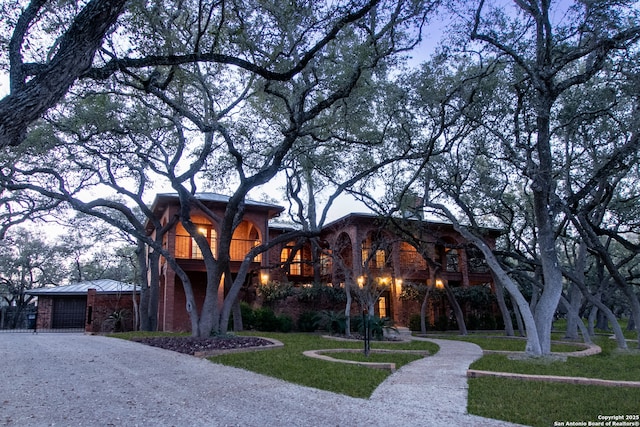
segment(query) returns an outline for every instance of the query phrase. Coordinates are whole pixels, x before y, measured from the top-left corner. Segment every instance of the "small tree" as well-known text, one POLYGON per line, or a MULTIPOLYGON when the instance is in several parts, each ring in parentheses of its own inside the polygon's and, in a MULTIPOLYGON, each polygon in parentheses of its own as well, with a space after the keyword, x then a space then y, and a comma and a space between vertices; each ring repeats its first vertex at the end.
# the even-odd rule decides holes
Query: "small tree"
POLYGON ((0 243, 0 294, 9 306, 15 307, 15 311, 10 328, 16 328, 21 315, 34 298, 25 292, 46 286, 59 285, 66 275, 66 269, 64 265, 64 258, 66 254, 66 249, 58 245, 48 243, 34 232, 23 228, 19 228, 11 231, 0 243))

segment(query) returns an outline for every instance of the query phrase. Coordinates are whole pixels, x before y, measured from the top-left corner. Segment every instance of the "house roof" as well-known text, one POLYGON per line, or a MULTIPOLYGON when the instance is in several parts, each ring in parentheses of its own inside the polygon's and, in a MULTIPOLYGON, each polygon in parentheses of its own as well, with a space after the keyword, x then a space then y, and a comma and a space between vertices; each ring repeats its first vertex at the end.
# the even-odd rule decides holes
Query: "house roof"
MULTIPOLYGON (((225 204, 229 202, 231 196, 210 192, 195 193, 196 198, 201 201, 218 203, 225 204)), ((282 206, 266 202, 245 199, 245 205, 249 206, 266 208, 281 211, 285 209, 282 206)), ((178 199, 178 193, 160 193, 156 195, 156 200, 165 199, 178 199)))
POLYGON ((33 295, 48 296, 46 295, 57 296, 85 295, 89 289, 96 289, 98 294, 106 294, 129 293, 134 292, 134 285, 109 279, 99 279, 101 280, 84 281, 62 286, 40 288, 26 291, 27 294, 33 295))
MULTIPOLYGON (((386 217, 373 213, 350 213, 325 225, 322 230, 327 230, 333 228, 338 227, 346 223, 360 221, 372 222, 376 220, 385 221, 386 217)), ((403 218, 397 217, 395 220, 407 223, 416 223, 420 224, 424 227, 435 229, 441 228, 448 229, 453 229, 453 224, 449 222, 436 221, 428 219, 408 218, 403 218)), ((491 236, 496 237, 504 232, 500 229, 488 227, 481 227, 480 230, 485 233, 491 236)))

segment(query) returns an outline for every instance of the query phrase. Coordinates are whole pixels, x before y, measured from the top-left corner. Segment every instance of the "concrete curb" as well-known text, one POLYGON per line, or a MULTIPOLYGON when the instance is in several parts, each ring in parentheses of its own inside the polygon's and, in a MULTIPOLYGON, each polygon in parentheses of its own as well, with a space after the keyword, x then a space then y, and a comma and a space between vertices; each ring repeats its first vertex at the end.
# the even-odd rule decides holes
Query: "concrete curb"
POLYGON ((240 348, 219 350, 212 350, 199 352, 195 352, 194 356, 199 358, 203 358, 225 354, 241 353, 245 352, 254 351, 270 350, 272 349, 284 347, 283 343, 277 340, 260 336, 259 338, 269 341, 273 344, 269 345, 240 348))
MULTIPOLYGON (((322 349, 320 350, 312 350, 304 351, 303 355, 309 357, 331 362, 342 363, 368 367, 370 368, 390 370, 393 374, 396 370, 395 363, 375 362, 366 362, 338 359, 325 355, 327 353, 359 353, 364 350, 358 349, 322 349)), ((369 352, 378 354, 391 353, 397 353, 418 354, 426 357, 430 354, 428 351, 412 350, 373 349, 369 352)))
POLYGON ((640 387, 640 382, 636 381, 626 381, 608 380, 580 377, 570 377, 543 375, 520 374, 514 373, 499 372, 485 371, 469 369, 467 372, 467 378, 494 377, 531 381, 536 381, 573 384, 582 385, 593 385, 613 387, 640 387))
MULTIPOLYGON (((572 352, 552 352, 551 355, 554 356, 577 357, 583 357, 590 356, 601 353, 602 350, 601 347, 595 344, 579 344, 587 347, 586 349, 578 351, 572 352)), ((514 351, 488 350, 483 350, 483 354, 487 355, 490 354, 518 355, 522 355, 526 353, 522 352, 514 351)), ((560 341, 559 341, 555 343, 565 343, 560 341)))

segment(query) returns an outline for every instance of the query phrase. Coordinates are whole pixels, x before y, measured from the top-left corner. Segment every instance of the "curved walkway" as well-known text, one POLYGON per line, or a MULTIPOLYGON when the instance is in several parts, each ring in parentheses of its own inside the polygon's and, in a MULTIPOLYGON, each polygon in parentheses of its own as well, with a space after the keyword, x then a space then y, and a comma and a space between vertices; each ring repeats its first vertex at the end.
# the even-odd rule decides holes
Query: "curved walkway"
POLYGON ((509 426, 504 422, 466 415, 466 370, 470 362, 481 355, 480 348, 472 344, 452 341, 430 340, 442 345, 438 354, 404 366, 380 385, 369 400, 360 399, 296 385, 243 370, 215 364, 198 358, 118 339, 76 334, 0 334, 0 424, 15 426, 121 426, 225 426, 229 425, 248 426, 443 426, 462 425, 485 426, 509 426))
POLYGON ((444 425, 455 426, 463 425, 476 426, 513 426, 514 424, 467 414, 467 369, 472 362, 482 357, 483 353, 481 348, 475 344, 461 341, 419 338, 412 336, 413 340, 431 341, 439 345, 440 349, 435 355, 424 358, 404 366, 386 380, 376 389, 369 400, 389 409, 401 407, 420 411, 421 413, 430 414, 432 419, 437 420, 436 425, 444 425))

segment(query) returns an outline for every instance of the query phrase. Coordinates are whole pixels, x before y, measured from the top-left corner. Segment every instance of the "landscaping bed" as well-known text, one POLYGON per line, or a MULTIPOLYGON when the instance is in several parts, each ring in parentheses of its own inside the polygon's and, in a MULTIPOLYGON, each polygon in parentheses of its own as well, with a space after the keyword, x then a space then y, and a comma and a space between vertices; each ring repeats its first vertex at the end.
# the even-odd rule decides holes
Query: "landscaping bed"
POLYGON ((245 336, 237 336, 205 337, 207 338, 184 336, 159 336, 155 337, 142 337, 134 338, 131 340, 148 345, 191 355, 204 355, 219 351, 227 351, 252 348, 258 347, 273 346, 273 342, 269 340, 257 337, 245 336))

